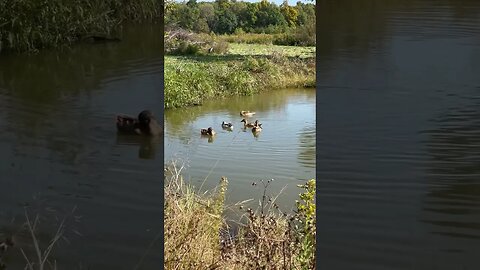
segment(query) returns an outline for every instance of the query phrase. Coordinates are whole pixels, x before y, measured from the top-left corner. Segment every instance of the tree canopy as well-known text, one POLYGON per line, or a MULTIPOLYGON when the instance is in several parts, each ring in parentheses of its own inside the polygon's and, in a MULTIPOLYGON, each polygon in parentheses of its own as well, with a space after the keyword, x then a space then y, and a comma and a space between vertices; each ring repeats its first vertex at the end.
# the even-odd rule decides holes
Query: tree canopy
POLYGON ((293 28, 310 24, 315 22, 315 5, 312 3, 304 3, 298 2, 293 6, 289 5, 287 0, 280 5, 263 0, 259 2, 254 3, 231 0, 217 0, 213 2, 198 2, 195 0, 190 0, 182 2, 174 2, 170 1, 166 2, 165 13, 165 23, 169 26, 176 26, 196 32, 224 34, 230 34, 240 30, 245 32, 260 33, 280 33, 284 32, 289 28, 293 28))

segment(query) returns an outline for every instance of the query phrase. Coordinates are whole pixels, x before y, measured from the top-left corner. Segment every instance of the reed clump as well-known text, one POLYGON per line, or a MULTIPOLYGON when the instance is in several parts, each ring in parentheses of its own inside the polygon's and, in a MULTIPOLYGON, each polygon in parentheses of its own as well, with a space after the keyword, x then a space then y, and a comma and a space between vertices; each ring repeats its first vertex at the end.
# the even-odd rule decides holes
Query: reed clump
POLYGON ((310 180, 304 185, 298 186, 304 189, 297 204, 297 210, 293 213, 283 213, 276 203, 276 197, 267 195, 267 189, 271 181, 261 181, 264 185, 264 193, 258 209, 254 210, 240 206, 244 214, 237 223, 237 228, 234 234, 226 221, 224 213, 226 208, 224 202, 228 182, 224 177, 217 188, 209 193, 197 193, 192 186, 186 184, 181 176, 181 169, 171 166, 166 174, 164 216, 165 242, 165 269, 315 269, 315 180, 310 180))
POLYGON ((220 241, 219 234, 220 230, 224 227, 223 211, 224 201, 224 196, 227 185, 227 180, 223 177, 218 189, 209 194, 200 195, 196 193, 193 187, 186 184, 183 179, 181 173, 183 167, 171 166, 169 172, 166 176, 164 208, 164 265, 166 269, 208 269, 220 263, 221 253, 219 246, 220 241))
POLYGON ((160 18, 162 9, 160 1, 156 0, 130 0, 126 1, 116 0, 38 0, 34 1, 22 0, 0 0, 0 51, 14 51, 18 52, 29 51, 34 51, 44 48, 71 44, 92 36, 104 38, 112 36, 123 21, 137 21, 154 20, 160 18))

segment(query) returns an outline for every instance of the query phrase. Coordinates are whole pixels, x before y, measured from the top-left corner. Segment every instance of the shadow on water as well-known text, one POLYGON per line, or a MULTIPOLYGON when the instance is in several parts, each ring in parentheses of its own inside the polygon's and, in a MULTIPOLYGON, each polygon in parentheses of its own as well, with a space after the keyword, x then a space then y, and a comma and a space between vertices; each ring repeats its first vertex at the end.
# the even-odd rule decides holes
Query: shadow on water
POLYGON ((397 1, 319 1, 320 12, 317 19, 320 35, 318 46, 319 115, 318 124, 320 130, 317 166, 320 193, 317 202, 322 218, 319 224, 319 235, 324 235, 319 243, 320 267, 342 269, 478 269, 479 265, 475 250, 480 249, 479 190, 479 139, 480 131, 478 101, 480 60, 480 6, 478 1, 421 1, 417 0, 397 1))
MULTIPOLYGON (((157 161, 163 150, 162 138, 155 140, 117 136, 114 116, 118 113, 135 114, 144 109, 151 109, 159 119, 163 117, 160 86, 163 79, 162 31, 160 25, 126 25, 121 32, 121 42, 96 44, 82 44, 60 50, 44 50, 36 54, 4 54, 0 55, 0 146, 0 205, 0 234, 12 232, 25 221, 23 206, 30 206, 39 200, 43 202, 43 209, 55 209, 60 219, 65 209, 76 207, 76 215, 84 217, 75 227, 81 235, 54 251, 60 268, 78 269, 80 264, 83 268, 102 269, 133 268, 144 257, 142 268, 160 268, 160 255, 156 251, 161 243, 153 242, 160 229, 162 205, 158 199, 162 195, 161 183, 163 168, 157 161)), ((17 247, 3 257, 11 269, 22 269, 25 265, 19 247, 27 248, 29 241, 21 238, 17 247)), ((55 229, 57 220, 45 218, 38 234, 46 241, 51 229, 55 229)))
POLYGON ((131 146, 138 147, 138 157, 141 159, 149 159, 154 160, 156 156, 157 146, 162 142, 161 138, 155 137, 146 136, 126 135, 117 133, 117 137, 116 144, 119 145, 131 146))
POLYGON ((428 183, 431 189, 427 194, 425 200, 425 212, 424 222, 434 225, 431 233, 449 236, 480 239, 480 221, 477 214, 480 207, 480 183, 478 179, 480 172, 480 103, 478 98, 471 99, 471 103, 461 108, 451 108, 445 113, 432 120, 438 128, 424 132, 429 138, 425 141, 430 158, 428 165, 428 183), (445 215, 456 215, 456 220, 445 220, 445 215))

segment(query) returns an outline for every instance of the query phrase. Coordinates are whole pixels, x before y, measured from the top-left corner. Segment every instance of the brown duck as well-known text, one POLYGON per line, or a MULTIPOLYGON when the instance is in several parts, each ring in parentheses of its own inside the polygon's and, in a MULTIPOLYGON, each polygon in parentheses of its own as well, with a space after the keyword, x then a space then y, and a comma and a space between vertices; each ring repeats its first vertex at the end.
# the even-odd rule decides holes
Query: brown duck
POLYGON ((206 135, 213 136, 217 133, 210 127, 207 129, 201 129, 201 135, 206 135))
POLYGON ((131 116, 125 115, 117 115, 116 120, 117 131, 121 133, 130 134, 146 135, 157 136, 163 134, 163 129, 158 123, 155 117, 152 112, 148 110, 145 110, 138 114, 138 119, 131 116))

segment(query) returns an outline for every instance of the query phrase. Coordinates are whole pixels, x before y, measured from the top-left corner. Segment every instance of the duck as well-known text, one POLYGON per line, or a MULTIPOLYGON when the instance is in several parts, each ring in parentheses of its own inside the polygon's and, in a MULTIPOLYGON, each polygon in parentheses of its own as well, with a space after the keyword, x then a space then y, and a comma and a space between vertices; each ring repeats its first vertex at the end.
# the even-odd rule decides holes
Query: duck
POLYGON ((222 128, 233 128, 233 124, 229 122, 230 123, 228 123, 224 121, 222 121, 222 128))
POLYGON ((263 123, 260 123, 257 119, 254 123, 254 127, 257 126, 261 128, 262 124, 263 123))
POLYGON ((252 129, 253 134, 254 133, 257 133, 261 131, 262 131, 262 124, 258 122, 260 121, 256 120, 254 123, 254 125, 252 129))
POLYGON ((240 114, 240 116, 249 117, 250 117, 256 114, 255 112, 245 111, 241 111, 240 114))
POLYGON ((149 110, 145 110, 140 112, 137 118, 127 115, 116 115, 116 122, 117 130, 119 133, 132 134, 143 135, 158 136, 163 133, 163 129, 157 121, 153 113, 149 110))
POLYGON ((244 128, 248 128, 246 127, 250 128, 255 126, 255 124, 253 123, 247 123, 249 122, 245 119, 244 118, 241 122, 245 123, 244 124, 244 128))
POLYGON ((210 127, 207 129, 201 129, 201 135, 206 135, 213 136, 217 133, 210 127))

